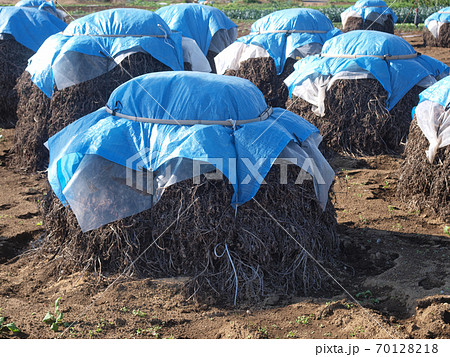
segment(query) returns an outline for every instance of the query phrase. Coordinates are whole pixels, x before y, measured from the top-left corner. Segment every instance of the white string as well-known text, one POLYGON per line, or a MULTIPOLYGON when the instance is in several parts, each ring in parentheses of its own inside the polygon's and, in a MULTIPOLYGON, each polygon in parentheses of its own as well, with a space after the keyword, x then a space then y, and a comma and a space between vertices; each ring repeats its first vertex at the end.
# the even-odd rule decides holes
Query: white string
POLYGON ((375 21, 371 22, 373 23, 365 30, 369 30, 372 25, 389 9, 391 9, 392 10, 390 6, 391 6, 398 0, 394 0, 390 5, 387 5, 386 9, 377 17, 375 21))
POLYGON ((228 257, 228 258, 232 266, 233 272, 234 270, 235 282, 236 285, 235 290, 234 304, 235 306, 237 302, 238 286, 238 277, 236 269, 228 249, 227 244, 225 241, 224 246, 224 250, 220 256, 217 252, 217 249, 220 244, 220 243, 215 246, 214 250, 214 254, 219 258, 223 257, 226 252, 228 257))

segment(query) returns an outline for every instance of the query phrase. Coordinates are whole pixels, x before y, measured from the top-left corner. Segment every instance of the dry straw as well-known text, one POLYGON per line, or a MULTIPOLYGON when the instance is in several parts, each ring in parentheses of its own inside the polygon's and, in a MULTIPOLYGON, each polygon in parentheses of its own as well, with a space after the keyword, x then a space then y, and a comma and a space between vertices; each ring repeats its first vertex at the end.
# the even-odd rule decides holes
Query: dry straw
POLYGON ((425 136, 418 125, 415 118, 412 123, 405 151, 405 159, 399 171, 399 181, 397 189, 397 195, 406 205, 409 210, 425 212, 441 217, 445 221, 450 220, 450 145, 439 149, 432 165, 426 157, 425 151, 428 149, 429 143, 425 136))
POLYGON ((325 102, 325 117, 320 117, 311 112, 311 104, 300 98, 293 96, 286 104, 289 110, 305 118, 317 127, 323 137, 322 148, 324 150, 357 155, 373 155, 387 153, 399 153, 403 150, 401 143, 406 140, 411 120, 411 110, 419 102, 418 94, 424 89, 417 86, 413 87, 395 106, 390 112, 386 108, 387 92, 376 79, 360 79, 358 80, 337 80, 326 93, 325 102))
POLYGON ((11 128, 15 126, 17 119, 16 112, 18 100, 18 96, 14 89, 17 80, 26 68, 28 59, 35 53, 12 38, 8 39, 0 40, 0 128, 11 128))
POLYGON ((226 70, 225 75, 235 76, 247 79, 254 83, 263 94, 268 105, 274 107, 278 107, 285 108, 285 104, 288 97, 288 89, 284 83, 284 81, 294 70, 295 59, 289 58, 286 61, 283 72, 278 76, 274 60, 270 57, 261 57, 259 58, 251 58, 240 63, 240 66, 238 70, 226 70))
MULTIPOLYGON (((235 211, 230 204, 233 193, 232 186, 225 180, 208 180, 202 176, 199 185, 190 180, 183 181, 168 188, 161 199, 152 209, 107 225, 90 232, 82 233, 72 212, 63 206, 53 194, 48 196, 43 206, 46 234, 41 253, 54 256, 57 267, 55 271, 69 274, 75 271, 95 271, 103 275, 116 274, 129 267, 128 274, 138 278, 145 277, 157 278, 179 276, 189 276, 185 295, 208 300, 212 298, 230 303, 234 301, 236 290, 239 302, 250 300, 254 302, 269 294, 305 294, 328 286, 329 280, 327 276, 296 242, 254 201, 247 202, 235 211), (145 249, 149 249, 134 265, 129 266, 145 249), (179 214, 192 204, 191 208, 184 214, 179 214), (171 228, 151 245, 167 228, 171 228)), ((294 183, 301 169, 291 164, 288 169, 288 185, 279 183, 280 168, 275 164, 266 178, 267 184, 262 185, 255 198, 317 260, 329 268, 333 266, 338 252, 338 237, 336 231, 336 215, 332 203, 328 202, 326 210, 322 211, 315 195, 312 181, 306 180, 300 185, 294 183)))

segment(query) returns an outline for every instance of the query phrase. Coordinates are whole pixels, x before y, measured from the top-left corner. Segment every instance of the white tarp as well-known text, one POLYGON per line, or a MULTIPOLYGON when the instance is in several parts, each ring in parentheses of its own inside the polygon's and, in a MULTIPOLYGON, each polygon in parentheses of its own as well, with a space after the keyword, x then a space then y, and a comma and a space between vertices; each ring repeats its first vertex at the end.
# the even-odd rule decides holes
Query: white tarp
POLYGON ((436 102, 426 100, 419 103, 419 104, 415 109, 415 114, 420 128, 430 143, 428 150, 426 151, 426 155, 430 163, 433 163, 436 154, 439 149, 444 147, 450 145, 450 108, 445 109, 442 105, 436 102))
MULTIPOLYGON (((226 70, 230 69, 233 70, 238 70, 241 63, 251 58, 255 58, 270 57, 269 53, 262 47, 251 44, 246 44, 242 42, 235 42, 229 46, 214 58, 217 74, 224 74, 226 70)), ((310 43, 294 50, 289 56, 289 58, 300 59, 311 55, 321 53, 322 45, 318 43, 310 43)))

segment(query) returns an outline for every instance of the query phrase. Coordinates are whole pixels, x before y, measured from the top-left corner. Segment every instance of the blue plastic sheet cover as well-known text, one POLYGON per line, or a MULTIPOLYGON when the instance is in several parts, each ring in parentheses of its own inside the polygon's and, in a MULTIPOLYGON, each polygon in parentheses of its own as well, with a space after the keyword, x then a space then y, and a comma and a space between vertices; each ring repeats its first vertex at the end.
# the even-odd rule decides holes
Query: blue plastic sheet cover
POLYGON ((183 36, 191 38, 195 40, 202 51, 206 55, 210 46, 211 40, 215 33, 222 29, 228 30, 238 26, 221 11, 213 7, 197 4, 176 4, 160 8, 156 12, 168 25, 174 31, 181 32, 183 36))
POLYGON ((421 102, 426 100, 438 103, 445 108, 450 104, 450 76, 447 76, 428 88, 421 92, 419 96, 421 102))
POLYGON ((155 13, 145 10, 127 8, 129 9, 110 9, 91 14, 78 19, 70 23, 63 33, 59 33, 48 38, 36 54, 30 58, 27 70, 31 75, 31 79, 48 97, 52 96, 55 81, 52 70, 52 64, 67 53, 72 51, 99 57, 108 56, 114 58, 123 53, 132 50, 143 51, 148 53, 174 70, 183 70, 183 63, 182 40, 181 34, 172 32, 165 22, 155 13))
POLYGON ((334 36, 341 34, 341 31, 333 26, 332 22, 323 14, 319 10, 296 8, 276 11, 256 21, 251 27, 251 34, 237 39, 237 41, 262 47, 269 53, 270 57, 274 59, 278 74, 282 73, 286 60, 290 54, 298 48, 311 43, 317 43, 322 44, 334 36), (296 33, 269 33, 272 31, 290 31, 288 30, 305 31, 296 33), (318 33, 306 32, 308 31, 318 31, 318 33))
MULTIPOLYGON (((369 56, 352 59, 331 57, 323 57, 316 55, 301 60, 294 65, 295 70, 285 81, 291 96, 293 89, 308 78, 314 80, 318 75, 331 76, 343 71, 358 72, 362 70, 370 72, 381 84, 388 93, 387 104, 387 109, 391 110, 405 94, 424 78, 430 75, 436 77, 444 73, 448 75, 449 67, 445 64, 435 59, 425 55, 420 55, 412 59, 388 60, 369 56)), ((414 48, 406 41, 401 38, 391 34, 375 31, 359 30, 346 33, 333 38, 325 43, 322 49, 322 54, 338 55, 406 55, 415 53, 414 48)))
POLYGON ((425 27, 427 27, 428 23, 433 20, 438 21, 436 22, 449 23, 450 21, 450 7, 446 7, 431 15, 425 20, 425 27))
POLYGON ((45 7, 49 7, 53 9, 56 13, 56 8, 54 3, 53 1, 37 0, 22 0, 15 4, 16 7, 30 7, 37 8, 41 9, 45 7))
POLYGON ((12 35, 16 41, 35 52, 36 52, 48 37, 65 29, 67 25, 66 23, 56 17, 45 11, 41 11, 35 8, 29 7, 17 7, 0 7, 0 33, 12 35))
POLYGON ((394 23, 398 22, 398 19, 393 10, 387 6, 385 2, 381 0, 358 0, 355 4, 344 11, 343 13, 346 13, 352 11, 356 12, 365 20, 368 14, 374 12, 380 14, 387 15, 391 15, 394 23))
MULTIPOLYGON (((260 183, 244 162, 247 158, 253 164, 264 158, 257 171, 265 178, 274 161, 290 142, 303 142, 313 134, 318 135, 318 129, 297 115, 279 108, 274 108, 273 114, 267 120, 232 127, 220 125, 173 125, 148 123, 126 119, 108 114, 105 107, 74 122, 49 139, 47 143, 50 153, 48 175, 49 181, 56 195, 66 205, 66 196, 77 196, 77 192, 70 192, 68 184, 77 172, 78 167, 86 156, 95 155, 133 170, 156 170, 175 158, 193 159, 212 164, 230 180, 235 192, 231 203, 236 207, 248 201, 259 191, 260 183), (217 158, 223 159, 222 165, 218 165, 217 158)), ((240 120, 256 118, 268 108, 261 92, 251 82, 241 78, 194 72, 158 72, 137 77, 120 86, 111 95, 106 107, 121 114, 154 119, 167 119, 182 123, 185 119, 208 120, 240 120)))

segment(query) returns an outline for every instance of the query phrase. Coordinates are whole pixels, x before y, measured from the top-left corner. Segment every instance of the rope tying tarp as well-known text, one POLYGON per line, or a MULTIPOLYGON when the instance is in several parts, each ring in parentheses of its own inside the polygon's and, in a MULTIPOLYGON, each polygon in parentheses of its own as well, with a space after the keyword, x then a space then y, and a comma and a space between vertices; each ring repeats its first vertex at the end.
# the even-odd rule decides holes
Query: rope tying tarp
POLYGON ((330 31, 311 30, 270 30, 266 31, 261 31, 251 32, 250 35, 268 34, 273 33, 284 33, 288 34, 295 33, 322 33, 324 34, 329 32, 330 31))
POLYGON ((342 58, 353 59, 367 57, 379 58, 385 60, 401 60, 412 59, 417 57, 421 54, 419 53, 410 54, 404 55, 393 55, 395 56, 387 55, 360 55, 356 54, 352 55, 348 54, 335 54, 337 55, 327 53, 323 53, 319 56, 321 57, 336 58, 342 58))
POLYGON ((184 125, 188 126, 197 125, 218 125, 236 127, 234 126, 241 125, 256 122, 264 121, 270 117, 273 113, 273 107, 267 107, 257 118, 241 120, 236 120, 230 119, 221 121, 215 120, 183 120, 163 119, 147 118, 132 116, 120 113, 118 113, 107 106, 105 108, 107 113, 117 117, 134 121, 140 122, 157 124, 174 125, 184 125))
POLYGON ((61 33, 65 36, 73 37, 78 36, 97 37, 119 38, 130 37, 134 37, 141 38, 146 37, 163 38, 167 38, 167 35, 126 35, 128 34, 123 35, 103 34, 67 34, 61 33))

